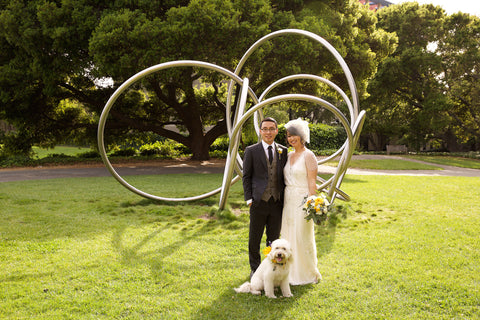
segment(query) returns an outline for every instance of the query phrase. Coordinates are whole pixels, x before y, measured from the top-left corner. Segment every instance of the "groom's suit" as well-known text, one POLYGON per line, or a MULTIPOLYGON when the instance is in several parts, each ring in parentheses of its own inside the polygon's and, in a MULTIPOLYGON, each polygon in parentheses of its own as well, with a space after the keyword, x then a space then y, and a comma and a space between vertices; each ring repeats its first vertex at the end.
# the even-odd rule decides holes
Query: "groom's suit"
POLYGON ((246 201, 252 200, 252 204, 250 208, 249 252, 249 258, 251 270, 255 271, 261 262, 261 258, 259 253, 261 238, 266 227, 267 245, 279 238, 281 226, 284 191, 285 186, 283 173, 283 169, 287 161, 287 148, 278 144, 273 143, 273 160, 271 164, 269 163, 264 146, 262 141, 245 149, 243 164, 243 179, 244 197, 246 201))

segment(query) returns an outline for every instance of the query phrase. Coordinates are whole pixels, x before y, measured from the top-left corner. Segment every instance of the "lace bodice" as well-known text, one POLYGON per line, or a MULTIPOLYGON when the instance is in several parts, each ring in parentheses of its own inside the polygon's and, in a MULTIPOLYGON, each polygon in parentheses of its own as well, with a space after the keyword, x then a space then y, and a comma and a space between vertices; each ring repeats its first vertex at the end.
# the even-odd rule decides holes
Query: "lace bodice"
POLYGON ((288 153, 288 160, 286 165, 284 169, 284 174, 285 182, 286 186, 295 187, 304 189, 308 190, 307 170, 311 170, 317 168, 317 162, 315 156, 312 151, 307 149, 300 154, 300 155, 292 165, 291 161, 291 157, 293 153, 288 153))

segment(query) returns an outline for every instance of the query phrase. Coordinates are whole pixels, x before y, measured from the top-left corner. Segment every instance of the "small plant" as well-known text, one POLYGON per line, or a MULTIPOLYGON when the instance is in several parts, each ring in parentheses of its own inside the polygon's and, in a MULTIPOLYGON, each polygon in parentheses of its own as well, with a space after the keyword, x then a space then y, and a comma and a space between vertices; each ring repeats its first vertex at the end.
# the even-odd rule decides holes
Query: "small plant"
POLYGON ((153 143, 142 145, 140 148, 140 154, 144 156, 158 155, 163 158, 175 158, 181 155, 182 153, 181 149, 181 145, 171 140, 166 140, 163 142, 157 141, 153 143))
POLYGON ((80 158, 91 159, 96 158, 100 158, 100 154, 96 151, 93 150, 89 151, 77 154, 77 157, 80 158))
POLYGON ((135 156, 136 154, 136 149, 132 147, 127 147, 129 148, 120 149, 113 151, 110 155, 114 157, 116 156, 119 157, 126 157, 135 156))
POLYGON ((228 151, 229 145, 229 138, 225 136, 221 137, 220 137, 215 140, 210 147, 210 152, 219 151, 228 151))

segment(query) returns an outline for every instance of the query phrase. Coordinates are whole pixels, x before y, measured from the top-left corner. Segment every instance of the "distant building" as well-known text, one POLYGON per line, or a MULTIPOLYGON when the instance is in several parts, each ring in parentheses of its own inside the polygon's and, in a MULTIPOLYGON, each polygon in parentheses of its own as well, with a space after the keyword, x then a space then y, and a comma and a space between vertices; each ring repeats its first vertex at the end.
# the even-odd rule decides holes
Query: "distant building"
POLYGON ((370 10, 376 11, 384 7, 387 7, 393 4, 392 2, 381 0, 373 0, 369 1, 367 0, 359 0, 360 3, 364 5, 369 5, 370 10))

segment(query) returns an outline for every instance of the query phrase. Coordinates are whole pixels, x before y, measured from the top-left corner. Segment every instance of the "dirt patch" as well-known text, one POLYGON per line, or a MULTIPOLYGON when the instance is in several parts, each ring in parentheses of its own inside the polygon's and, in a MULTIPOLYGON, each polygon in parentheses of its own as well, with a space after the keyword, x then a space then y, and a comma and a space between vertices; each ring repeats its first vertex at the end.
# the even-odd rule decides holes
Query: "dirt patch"
POLYGON ((211 215, 208 213, 206 213, 204 214, 199 217, 200 219, 209 221, 210 220, 218 220, 218 217, 215 215, 211 215))
MULTIPOLYGON (((199 218, 203 220, 218 220, 218 216, 215 214, 211 215, 210 213, 206 213, 202 215, 199 218)), ((233 214, 237 217, 238 217, 244 213, 240 208, 234 208, 231 210, 233 214)))

